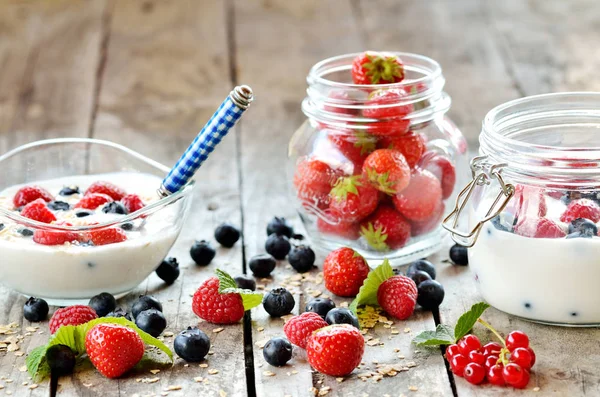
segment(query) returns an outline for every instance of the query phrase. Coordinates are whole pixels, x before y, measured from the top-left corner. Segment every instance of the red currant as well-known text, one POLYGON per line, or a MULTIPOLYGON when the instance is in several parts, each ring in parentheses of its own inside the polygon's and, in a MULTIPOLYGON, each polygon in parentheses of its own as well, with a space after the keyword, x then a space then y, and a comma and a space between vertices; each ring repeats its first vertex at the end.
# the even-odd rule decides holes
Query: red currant
POLYGON ((505 342, 506 342, 506 346, 511 353, 515 349, 519 347, 528 348, 529 346, 529 338, 524 332, 520 331, 513 331, 507 335, 505 342))
POLYGON ((485 357, 481 352, 474 350, 469 353, 468 357, 470 362, 475 363, 476 363, 483 366, 485 363, 485 357))
POLYGON ((536 361, 536 356, 534 351, 532 350, 534 349, 528 348, 527 349, 530 353, 532 358, 531 365, 532 368, 535 363, 536 361))
POLYGON ((485 361, 484 365, 486 369, 488 369, 492 367, 498 363, 499 356, 489 355, 485 360, 485 361))
POLYGON ((518 364, 512 363, 508 363, 504 368, 502 373, 505 381, 508 385, 512 385, 519 384, 522 380, 523 374, 526 370, 522 369, 518 364))
POLYGON ((530 379, 530 375, 529 371, 524 369, 523 372, 522 376, 520 381, 513 384, 511 385, 515 388, 520 389, 524 389, 528 384, 530 379))
POLYGON ((467 364, 464 370, 464 378, 470 383, 476 385, 482 383, 486 376, 486 372, 483 366, 476 363, 472 362, 467 364))
POLYGON ((450 363, 452 371, 455 375, 459 376, 463 376, 464 369, 469 362, 468 358, 460 354, 456 354, 452 359, 450 363))
POLYGON ((484 356, 487 357, 491 355, 499 356, 502 347, 499 343, 495 342, 491 342, 483 346, 483 350, 482 351, 484 356))
POLYGON ((496 364, 488 369, 487 374, 487 378, 490 383, 494 385, 500 386, 504 386, 506 382, 505 381, 503 375, 503 365, 501 364, 496 364))
POLYGON ((458 346, 462 355, 467 356, 470 352, 474 350, 478 350, 481 348, 481 344, 477 336, 470 334, 460 339, 458 346))
POLYGON ((451 345, 450 345, 446 348, 445 355, 448 362, 450 362, 455 355, 457 354, 461 354, 458 345, 454 344, 453 344, 451 345))
POLYGON ((510 357, 510 361, 521 366, 522 368, 527 369, 531 369, 532 365, 533 358, 529 350, 524 348, 515 348, 511 353, 510 357))

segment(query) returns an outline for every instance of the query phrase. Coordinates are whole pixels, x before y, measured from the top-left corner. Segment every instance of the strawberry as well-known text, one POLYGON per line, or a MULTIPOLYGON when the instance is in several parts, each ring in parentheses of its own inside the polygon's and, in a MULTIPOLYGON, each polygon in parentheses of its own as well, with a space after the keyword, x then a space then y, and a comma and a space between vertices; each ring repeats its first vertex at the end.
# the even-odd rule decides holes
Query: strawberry
POLYGON ((95 193, 104 194, 110 197, 115 201, 121 200, 126 194, 124 190, 117 186, 109 182, 103 181, 98 181, 90 185, 83 195, 87 195, 95 193))
POLYGON ((381 205, 376 211, 361 223, 361 234, 365 239, 368 245, 372 248, 378 251, 383 251, 400 248, 404 246, 410 237, 411 233, 411 227, 408 221, 398 212, 392 206, 381 205))
POLYGON ((85 233, 84 240, 90 241, 93 245, 98 246, 105 245, 122 242, 127 240, 127 236, 125 232, 120 228, 103 228, 105 229, 93 230, 85 233))
POLYGON ((67 325, 80 325, 92 320, 98 318, 97 314, 91 307, 83 305, 74 305, 63 308, 57 309, 52 316, 49 322, 49 328, 52 335, 62 326, 67 325))
POLYGON ((559 238, 567 236, 565 230, 555 222, 549 219, 545 218, 531 219, 533 218, 524 218, 518 222, 514 229, 515 234, 527 237, 540 238, 559 238))
POLYGON ((350 374, 360 363, 363 357, 365 341, 363 336, 357 328, 348 324, 337 324, 322 328, 312 333, 308 339, 306 350, 308 362, 314 369, 324 374, 337 377, 341 377, 350 374))
POLYGON ((356 296, 365 279, 367 278, 370 269, 365 259, 359 254, 350 248, 346 247, 342 247, 331 252, 326 258, 323 265, 323 275, 325 286, 329 291, 339 296, 346 297, 356 296))
POLYGON ((421 167, 429 171, 440 180, 442 189, 442 197, 444 200, 451 196, 456 182, 456 171, 452 162, 445 156, 437 154, 433 152, 428 152, 423 155, 421 163, 421 167))
POLYGON ((55 215, 47 208, 46 203, 43 198, 39 198, 25 205, 21 211, 21 216, 37 221, 45 223, 51 223, 56 220, 55 215))
POLYGON ((214 324, 229 324, 239 322, 242 318, 244 314, 244 309, 241 295, 236 293, 231 293, 221 294, 218 292, 220 283, 217 277, 212 277, 203 282, 193 296, 192 305, 193 312, 199 317, 214 324))
POLYGON ((335 130, 329 129, 327 132, 328 139, 341 153, 345 157, 353 163, 362 165, 368 154, 375 150, 376 144, 376 139, 364 131, 356 130, 335 130))
POLYGON ((408 219, 414 221, 423 221, 430 218, 438 207, 442 200, 442 190, 440 182, 433 174, 425 170, 415 169, 412 174, 410 180, 410 185, 392 199, 397 210, 408 219))
POLYGON ((128 194, 121 199, 121 202, 125 207, 129 213, 131 213, 139 210, 145 206, 143 202, 139 196, 135 194, 128 194))
POLYGON ((43 199, 44 202, 49 202, 54 200, 53 196, 45 189, 41 187, 37 186, 24 186, 18 190, 15 194, 13 198, 13 204, 15 208, 19 208, 28 204, 38 199, 43 199))
POLYGON ((404 78, 404 67, 401 61, 397 56, 390 54, 371 51, 367 51, 354 58, 352 65, 352 79, 355 84, 387 84, 401 82, 404 78))
POLYGON ((382 309, 392 316, 400 320, 404 320, 411 316, 414 310, 417 298, 418 292, 416 284, 411 278, 402 275, 398 275, 389 278, 380 285, 377 292, 377 300, 382 309))
POLYGON ((336 90, 329 93, 328 97, 323 107, 324 111, 332 113, 350 115, 355 115, 360 111, 357 109, 348 107, 346 106, 351 105, 356 102, 350 95, 347 91, 341 90, 336 90))
POLYGON ((410 121, 407 116, 415 110, 412 104, 406 104, 406 92, 402 89, 389 89, 387 90, 378 90, 371 93, 366 101, 362 112, 364 117, 378 120, 368 123, 368 130, 370 134, 378 136, 393 136, 401 135, 409 131, 410 121))
POLYGON ((308 209, 315 207, 322 210, 327 208, 330 201, 329 194, 331 189, 335 183, 342 174, 339 170, 335 170, 325 163, 319 160, 311 159, 304 159, 298 165, 294 177, 294 184, 297 190, 297 196, 308 209))
POLYGON ((86 195, 77 202, 74 206, 74 208, 82 208, 87 209, 94 210, 100 206, 109 202, 112 202, 113 200, 110 196, 100 193, 91 193, 88 195, 86 195))
POLYGON ((595 223, 600 222, 600 206, 593 201, 589 199, 581 199, 570 202, 567 208, 561 216, 560 219, 563 222, 568 223, 574 220, 579 218, 583 218, 588 219, 595 223))
MULTIPOLYGON (((62 230, 50 230, 36 229, 33 236, 33 241, 39 244, 46 245, 62 245, 66 243, 71 243, 79 241, 79 234, 75 232, 66 231, 62 230)), ((70 224, 66 224, 67 226, 71 226, 70 224)))
POLYGON ((349 223, 342 220, 338 222, 325 220, 319 217, 317 221, 317 228, 320 232, 324 234, 328 234, 337 236, 351 240, 357 240, 360 236, 360 225, 357 223, 349 223))
POLYGON ((306 344, 309 337, 313 332, 328 325, 328 324, 325 320, 321 318, 319 314, 312 312, 305 312, 298 316, 294 316, 286 322, 283 329, 286 336, 290 342, 302 348, 306 348, 306 344))
POLYGON ((345 222, 355 222, 363 219, 370 214, 376 209, 379 199, 379 191, 373 187, 359 175, 340 178, 333 187, 330 194, 331 199, 330 204, 330 209, 333 216, 345 222))
POLYGON ((108 378, 117 378, 133 368, 142 358, 144 354, 144 344, 141 338, 133 329, 115 324, 98 324, 88 331, 85 338, 85 342, 86 352, 91 362, 101 374, 108 378))
POLYGON ((410 132, 403 135, 392 137, 382 137, 378 147, 385 148, 396 149, 403 154, 410 168, 413 169, 419 161, 425 150, 425 142, 424 142, 421 134, 417 134, 410 132))
POLYGON ((411 236, 417 236, 422 235, 435 229, 441 223, 445 209, 444 203, 440 201, 437 208, 435 209, 430 217, 424 220, 420 221, 410 221, 411 225, 411 236))
POLYGON ((371 182, 378 190, 388 194, 396 194, 400 192, 409 185, 410 179, 410 169, 404 157, 401 152, 393 149, 377 149, 367 157, 363 165, 362 171, 367 180, 371 182))

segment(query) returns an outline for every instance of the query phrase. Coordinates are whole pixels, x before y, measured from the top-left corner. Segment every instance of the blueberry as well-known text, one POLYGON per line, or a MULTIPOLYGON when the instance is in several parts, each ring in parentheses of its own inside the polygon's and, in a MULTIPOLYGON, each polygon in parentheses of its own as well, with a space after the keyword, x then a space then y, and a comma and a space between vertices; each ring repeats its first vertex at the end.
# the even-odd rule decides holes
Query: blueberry
POLYGON ((417 286, 423 281, 432 280, 430 274, 422 270, 417 270, 413 272, 411 272, 409 277, 414 281, 417 286))
POLYGON ((132 223, 128 222, 121 224, 120 227, 122 230, 129 231, 133 230, 134 227, 132 223))
POLYGON ((64 188, 60 190, 59 195, 64 196, 69 196, 71 195, 80 193, 80 191, 79 187, 75 186, 70 186, 66 187, 62 187, 64 188))
POLYGON ((265 248, 268 253, 272 255, 276 259, 281 260, 285 259, 291 248, 291 244, 286 236, 279 236, 276 234, 271 234, 267 239, 265 244, 265 248))
POLYGON ((280 317, 291 313, 295 305, 295 301, 294 298, 290 292, 284 288, 280 288, 273 289, 264 296, 263 301, 263 306, 266 311, 273 317, 280 317))
POLYGON ((0 223, 0 231, 4 229, 5 227, 6 226, 2 223, 0 223))
POLYGON ((71 208, 69 203, 62 201, 52 201, 47 204, 48 208, 55 211, 66 211, 70 209, 71 208))
POLYGON ((115 297, 111 294, 106 292, 103 292, 91 298, 88 304, 96 313, 99 317, 103 317, 114 310, 115 310, 116 306, 116 301, 115 297))
POLYGON ((569 235, 576 233, 578 233, 578 237, 583 237, 590 238, 598 235, 598 229, 596 225, 590 220, 583 218, 578 218, 570 222, 568 227, 568 231, 569 235))
POLYGON ((76 217, 83 218, 81 217, 86 217, 92 215, 94 212, 90 210, 84 209, 80 209, 75 213, 76 217))
POLYGON ((76 362, 76 356, 70 347, 58 343, 57 345, 53 345, 48 348, 45 355, 47 364, 50 368, 53 375, 58 376, 62 376, 70 374, 73 372, 76 362))
POLYGON ((458 244, 454 244, 450 249, 449 254, 450 258, 454 264, 463 266, 467 266, 468 264, 467 247, 462 246, 458 244))
POLYGON ((436 279, 436 272, 435 265, 429 261, 424 259, 419 259, 419 260, 412 262, 409 266, 407 270, 407 276, 412 278, 412 274, 418 271, 423 271, 429 274, 431 279, 436 279))
POLYGON ((508 227, 502 223, 500 216, 495 216, 491 221, 495 228, 502 231, 507 231, 507 232, 511 230, 512 229, 508 227))
POLYGON ((166 328, 167 324, 166 320, 162 312, 156 309, 148 309, 138 314, 135 321, 136 325, 141 329, 154 337, 158 337, 164 330, 166 328))
POLYGON ((164 259, 159 266, 155 271, 158 277, 168 284, 173 284, 180 274, 179 263, 175 257, 169 257, 164 259))
POLYGON ((245 275, 240 275, 235 277, 234 278, 234 279, 238 288, 246 289, 248 290, 255 291, 256 289, 256 281, 252 277, 245 275))
POLYGON ((352 325, 357 328, 359 328, 359 324, 358 319, 350 309, 344 308, 337 308, 330 310, 325 319, 327 323, 331 325, 334 324, 348 324, 352 325))
POLYGON ((34 235, 34 232, 30 229, 22 227, 21 227, 16 230, 17 232, 18 233, 25 237, 30 237, 34 235))
POLYGON ((268 224, 266 229, 267 233, 267 236, 274 234, 282 236, 286 236, 288 238, 292 238, 294 235, 294 231, 292 226, 287 222, 285 218, 281 217, 274 217, 268 224))
POLYGON ((281 337, 276 337, 271 339, 264 345, 263 352, 263 356, 266 362, 273 366, 279 367, 283 366, 291 359, 292 355, 292 346, 290 342, 285 338, 281 337))
POLYGON ((304 273, 310 271, 314 267, 315 257, 315 253, 311 248, 307 246, 301 245, 302 246, 297 246, 291 249, 288 256, 288 260, 290 264, 294 269, 300 273, 304 273))
POLYGON ((209 337, 202 331, 196 327, 189 327, 177 335, 174 341, 174 350, 183 360, 190 362, 197 362, 202 361, 209 351, 211 346, 209 337))
POLYGON ((240 231, 234 226, 228 223, 223 223, 215 229, 214 235, 216 240, 220 244, 225 247, 230 248, 239 240, 240 236, 240 231))
POLYGON ((131 317, 130 314, 125 311, 121 308, 116 308, 105 316, 106 317, 124 318, 130 321, 131 321, 131 317))
POLYGON ((131 310, 133 318, 136 319, 141 312, 151 309, 155 309, 162 312, 163 308, 161 303, 155 298, 151 296, 147 295, 142 295, 133 305, 131 310))
POLYGON ((204 240, 194 242, 194 243, 190 249, 190 253, 191 257, 197 265, 201 266, 205 266, 209 265, 214 258, 216 254, 215 250, 209 242, 204 240))
POLYGON ((437 308, 442 303, 445 294, 443 286, 437 281, 433 280, 426 280, 421 283, 418 287, 418 292, 417 303, 423 308, 427 310, 431 310, 437 308))
POLYGON ((24 305, 23 311, 25 319, 31 322, 39 322, 44 321, 47 317, 49 311, 49 307, 46 301, 40 298, 30 297, 24 305))
POLYGON ((307 303, 305 307, 305 312, 314 312, 320 315, 324 319, 329 311, 336 307, 335 303, 331 299, 327 298, 314 298, 307 303))
POLYGON ((271 255, 267 254, 261 254, 255 256, 251 258, 249 263, 249 267, 253 274, 257 277, 269 277, 271 273, 275 268, 277 263, 275 259, 271 255))
POLYGON ((117 201, 106 203, 102 210, 105 213, 112 213, 116 214, 127 215, 129 212, 125 206, 122 203, 117 201))

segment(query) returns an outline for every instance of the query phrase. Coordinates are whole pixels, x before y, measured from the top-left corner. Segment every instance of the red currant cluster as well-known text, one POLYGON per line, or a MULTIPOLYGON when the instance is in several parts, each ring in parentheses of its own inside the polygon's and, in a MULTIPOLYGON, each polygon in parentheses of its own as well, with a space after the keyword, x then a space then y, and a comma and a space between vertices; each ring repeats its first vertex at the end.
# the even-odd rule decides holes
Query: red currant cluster
POLYGON ((491 342, 483 346, 477 336, 470 334, 465 336, 456 344, 450 345, 446 350, 446 357, 454 374, 463 377, 472 384, 480 384, 487 378, 489 383, 500 386, 510 386, 521 389, 526 387, 529 382, 531 367, 535 364, 536 358, 534 351, 529 346, 529 337, 521 331, 514 331, 509 333, 505 340, 500 339, 503 343, 491 342))

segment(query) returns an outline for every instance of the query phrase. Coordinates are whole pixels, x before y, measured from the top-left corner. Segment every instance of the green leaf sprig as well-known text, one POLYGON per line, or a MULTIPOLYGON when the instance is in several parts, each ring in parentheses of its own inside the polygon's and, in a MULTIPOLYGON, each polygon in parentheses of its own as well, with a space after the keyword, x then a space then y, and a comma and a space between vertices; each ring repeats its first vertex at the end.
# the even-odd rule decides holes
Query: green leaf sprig
POLYGON ((263 295, 262 293, 245 289, 238 288, 238 287, 234 279, 227 272, 217 269, 215 272, 217 277, 219 280, 219 294, 232 293, 237 293, 241 295, 243 303, 244 309, 246 311, 258 306, 262 303, 263 295))
POLYGON ((358 294, 348 308, 356 315, 358 306, 364 305, 379 306, 377 299, 377 291, 382 283, 394 275, 392 268, 388 260, 384 259, 383 263, 369 273, 366 279, 360 289, 358 294))

